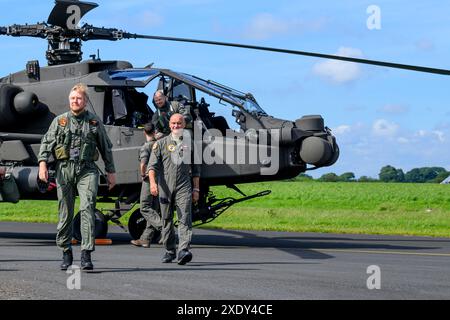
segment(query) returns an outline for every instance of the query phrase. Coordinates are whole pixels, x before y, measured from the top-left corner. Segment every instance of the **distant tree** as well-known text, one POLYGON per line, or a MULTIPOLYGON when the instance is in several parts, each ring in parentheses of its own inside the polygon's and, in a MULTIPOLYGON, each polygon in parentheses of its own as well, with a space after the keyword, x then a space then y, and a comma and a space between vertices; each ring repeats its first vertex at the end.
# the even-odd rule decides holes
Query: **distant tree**
POLYGON ((339 176, 339 180, 344 182, 348 182, 355 181, 355 174, 352 172, 347 172, 345 173, 344 173, 339 176))
POLYGON ((405 181, 405 176, 402 169, 397 169, 392 166, 388 165, 383 167, 382 167, 379 174, 379 179, 384 182, 401 182, 405 181))
POLYGON ((356 181, 361 182, 376 182, 379 180, 366 176, 362 176, 356 181))
POLYGON ((416 183, 420 182, 424 182, 420 173, 420 169, 418 168, 414 168, 406 173, 405 176, 405 181, 408 182, 412 182, 416 183))
POLYGON ((296 177, 297 182, 298 181, 310 181, 314 180, 313 177, 304 173, 302 173, 300 174, 296 177))
POLYGON ((431 182, 435 182, 439 174, 443 175, 447 172, 444 168, 440 167, 424 167, 420 168, 414 168, 406 173, 405 176, 405 181, 409 182, 420 183, 431 182))
POLYGON ((302 173, 297 176, 296 177, 283 180, 283 181, 287 182, 302 181, 314 181, 313 177, 309 175, 302 173))
POLYGON ((448 172, 443 168, 441 167, 432 167, 430 168, 423 168, 423 173, 425 181, 426 182, 434 182, 434 181, 439 174, 448 172))
POLYGON ((446 171, 444 172, 440 172, 433 181, 430 182, 436 183, 440 183, 447 178, 450 174, 450 172, 446 171))
POLYGON ((335 182, 340 181, 339 175, 338 177, 335 173, 328 173, 323 175, 319 178, 319 181, 326 182, 335 182))

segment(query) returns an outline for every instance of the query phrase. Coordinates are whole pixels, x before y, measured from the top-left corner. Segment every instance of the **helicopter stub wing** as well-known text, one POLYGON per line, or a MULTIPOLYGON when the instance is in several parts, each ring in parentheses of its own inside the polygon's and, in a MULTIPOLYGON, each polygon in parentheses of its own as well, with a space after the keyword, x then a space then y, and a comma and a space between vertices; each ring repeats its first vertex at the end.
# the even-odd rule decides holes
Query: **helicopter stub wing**
POLYGON ((79 20, 87 13, 98 6, 98 4, 90 2, 84 2, 76 0, 56 0, 55 3, 56 3, 53 9, 48 18, 47 23, 51 25, 58 26, 64 28, 68 28, 68 21, 75 19, 76 23, 74 24, 78 24, 79 20))

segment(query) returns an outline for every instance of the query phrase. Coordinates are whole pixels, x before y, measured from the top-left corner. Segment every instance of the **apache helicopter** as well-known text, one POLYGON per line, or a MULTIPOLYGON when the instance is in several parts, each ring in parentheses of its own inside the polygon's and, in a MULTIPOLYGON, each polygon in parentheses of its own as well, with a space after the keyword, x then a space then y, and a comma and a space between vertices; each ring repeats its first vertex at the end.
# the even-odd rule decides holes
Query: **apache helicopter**
MULTIPOLYGON (((67 111, 67 95, 74 84, 83 83, 88 86, 90 100, 87 108, 102 118, 112 143, 118 184, 109 192, 104 174, 100 178, 99 197, 115 203, 115 207, 104 214, 96 209, 96 238, 106 237, 108 220, 127 230, 119 219, 136 205, 139 199, 141 180, 137 159, 139 150, 145 141, 142 132, 142 125, 150 121, 154 112, 148 103, 148 96, 139 90, 156 81, 158 89, 162 89, 170 100, 176 100, 191 107, 193 122, 201 128, 203 138, 201 144, 202 152, 213 146, 215 156, 220 148, 237 151, 231 163, 219 161, 202 165, 200 199, 193 211, 194 226, 210 222, 235 203, 267 195, 270 190, 247 196, 237 188, 235 184, 293 178, 306 171, 334 164, 340 155, 336 140, 320 115, 308 115, 295 120, 276 119, 261 108, 252 94, 242 92, 216 82, 191 75, 166 69, 154 68, 150 65, 143 68, 134 68, 131 63, 124 61, 103 61, 94 55, 90 60, 82 61, 82 41, 99 40, 146 39, 183 42, 234 47, 331 59, 449 75, 450 71, 378 61, 308 52, 213 41, 134 34, 114 28, 101 28, 86 24, 78 26, 80 19, 98 4, 74 0, 57 0, 46 22, 31 24, 0 27, 0 35, 36 37, 48 40, 46 56, 48 67, 41 67, 37 60, 27 62, 25 70, 13 73, 0 79, 0 176, 9 173, 18 190, 18 196, 12 198, 0 194, 0 201, 16 202, 20 199, 56 199, 55 183, 44 184, 38 178, 37 156, 42 138, 54 117, 67 111), (208 110, 210 105, 202 95, 206 95, 228 106, 240 130, 232 130, 224 117, 208 110), (242 194, 241 198, 230 198, 219 199, 211 192, 210 186, 225 185, 242 194), (260 147, 265 147, 268 157, 260 157, 252 162, 248 160, 260 147), (277 170, 271 174, 260 174, 271 166, 277 163, 277 170), (269 131, 270 143, 264 140, 262 134, 263 130, 269 131)), ((135 209, 128 222, 128 230, 133 239, 138 239, 145 226, 145 222, 139 210, 135 209)), ((80 238, 79 226, 80 220, 78 214, 74 221, 75 238, 80 238)), ((102 161, 98 159, 98 166, 102 169, 102 161)))

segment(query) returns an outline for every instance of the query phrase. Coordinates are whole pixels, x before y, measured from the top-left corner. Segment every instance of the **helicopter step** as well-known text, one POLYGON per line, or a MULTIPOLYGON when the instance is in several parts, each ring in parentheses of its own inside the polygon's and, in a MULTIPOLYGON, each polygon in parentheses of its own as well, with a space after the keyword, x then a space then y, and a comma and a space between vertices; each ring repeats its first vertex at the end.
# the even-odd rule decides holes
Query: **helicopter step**
MULTIPOLYGON (((271 190, 265 190, 258 193, 251 195, 242 197, 237 199, 232 197, 229 197, 218 199, 213 195, 208 198, 207 206, 194 208, 193 213, 193 227, 195 227, 208 223, 212 221, 218 217, 225 211, 233 205, 241 202, 260 197, 269 195, 271 192, 271 190)), ((234 186, 231 188, 235 190, 238 188, 234 186)), ((240 194, 244 194, 240 190, 239 191, 240 194)))

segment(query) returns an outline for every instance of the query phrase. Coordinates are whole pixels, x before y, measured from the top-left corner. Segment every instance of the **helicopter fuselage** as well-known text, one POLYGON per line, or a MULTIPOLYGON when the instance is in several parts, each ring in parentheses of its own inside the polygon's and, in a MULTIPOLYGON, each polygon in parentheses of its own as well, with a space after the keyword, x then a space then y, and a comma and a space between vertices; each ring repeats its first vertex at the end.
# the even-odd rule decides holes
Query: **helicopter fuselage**
MULTIPOLYGON (((307 139, 316 139, 323 154, 318 161, 320 165, 327 165, 337 158, 334 141, 329 139, 332 135, 324 129, 320 116, 314 116, 310 119, 296 121, 300 127, 295 122, 274 118, 262 112, 256 112, 234 105, 233 115, 240 126, 240 131, 231 130, 223 117, 208 112, 206 103, 200 104, 196 101, 196 90, 201 90, 226 102, 237 104, 237 93, 233 96, 234 90, 228 97, 217 91, 221 85, 211 82, 215 87, 210 92, 200 80, 195 82, 197 78, 164 69, 133 69, 130 63, 123 61, 106 61, 92 60, 79 63, 44 67, 40 68, 34 61, 29 63, 26 70, 14 73, 0 80, 2 93, 7 99, 2 100, 0 119, 0 139, 23 150, 20 156, 1 153, 1 162, 15 162, 17 167, 37 167, 37 155, 40 143, 39 139, 47 130, 54 117, 68 111, 68 93, 76 83, 85 83, 89 89, 89 99, 88 108, 103 120, 112 143, 117 173, 117 185, 140 184, 141 179, 137 163, 139 149, 144 142, 141 126, 152 118, 153 111, 147 104, 148 96, 135 90, 143 87, 156 78, 164 88, 171 99, 177 99, 175 84, 185 86, 190 96, 182 98, 184 102, 201 111, 193 116, 202 121, 204 128, 199 136, 202 140, 201 154, 203 162, 202 181, 209 186, 215 185, 277 180, 291 178, 306 170, 306 162, 300 158, 301 141, 307 139), (18 96, 30 93, 31 101, 22 102, 25 107, 18 105, 18 96), (268 134, 265 142, 261 142, 261 133, 264 129, 268 134), (19 106, 29 111, 20 113, 16 110, 19 106), (306 127, 302 129, 301 122, 306 122, 306 127), (209 155, 208 160, 206 165, 204 157, 209 155), (120 106, 123 112, 118 116, 120 106), (264 175, 265 168, 270 173, 264 175)), ((256 106, 256 100, 250 95, 248 100, 256 106)), ((98 165, 102 169, 102 160, 98 165)), ((106 181, 100 181, 104 187, 106 181)))

